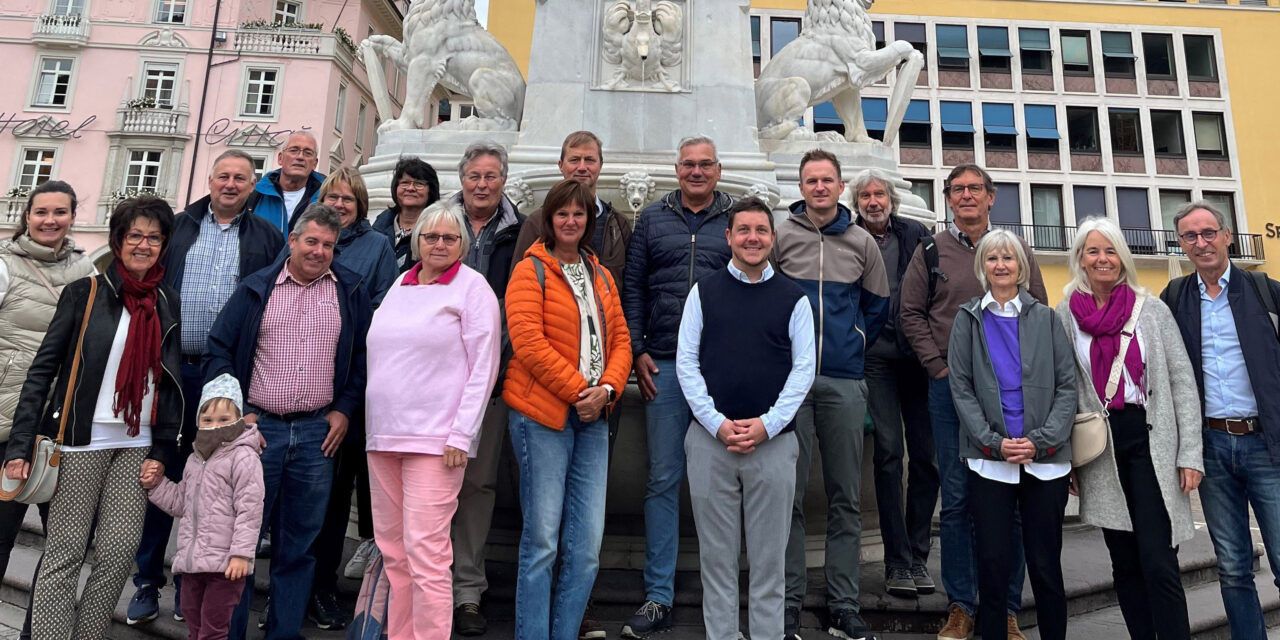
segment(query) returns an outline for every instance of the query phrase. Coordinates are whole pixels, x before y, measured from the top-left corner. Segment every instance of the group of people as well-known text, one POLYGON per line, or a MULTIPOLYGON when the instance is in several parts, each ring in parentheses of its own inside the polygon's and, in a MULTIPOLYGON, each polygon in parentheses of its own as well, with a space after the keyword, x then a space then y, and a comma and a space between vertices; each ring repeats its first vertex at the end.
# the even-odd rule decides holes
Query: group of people
MULTIPOLYGON (((1067 624, 1061 533, 1068 493, 1079 494, 1082 520, 1102 527, 1125 620, 1134 638, 1190 637, 1176 547, 1194 535, 1188 495, 1200 487, 1234 638, 1261 638, 1264 621, 1252 580, 1249 505, 1267 536, 1280 530, 1274 495, 1280 460, 1280 398, 1260 392, 1280 382, 1279 283, 1231 265, 1227 221, 1211 204, 1191 202, 1173 220, 1196 274, 1172 282, 1158 298, 1141 285, 1123 233, 1105 217, 1082 221, 1069 254, 1071 280, 1052 310, 1035 257, 1021 237, 990 225, 996 187, 981 166, 958 165, 943 186, 952 221, 938 234, 901 215, 893 179, 873 169, 858 174, 845 207, 841 161, 821 148, 805 154, 799 166, 801 199, 781 218, 758 198, 736 199, 717 189, 721 168, 713 140, 697 136, 680 141, 675 167, 678 188, 647 206, 633 225, 596 194, 604 147, 594 134, 580 130, 565 138, 558 165, 564 177, 527 217, 503 194, 508 170, 505 148, 482 141, 468 146, 457 168, 462 190, 443 200, 436 170, 418 158, 401 159, 392 176, 393 205, 369 223, 367 188, 354 168, 318 174, 315 138, 295 132, 279 153, 279 169, 254 182, 252 159, 233 149, 215 159, 207 195, 176 216, 164 201, 144 196, 120 202, 110 217, 111 264, 98 275, 69 237, 77 203, 71 186, 54 180, 34 189, 18 231, 0 245, 0 428, 8 432, 4 473, 12 482, 27 478, 36 437, 62 438, 59 487, 42 511, 47 537, 28 608, 32 638, 104 638, 112 610, 136 561, 129 623, 155 619, 172 516, 179 516, 175 612, 195 638, 244 638, 250 621, 255 556, 271 556, 269 599, 258 623, 272 639, 300 638, 303 619, 340 629, 347 620, 334 594, 354 489, 359 514, 357 564, 380 552, 391 592, 385 626, 391 639, 484 634, 485 555, 503 440, 509 440, 519 471, 520 537, 515 609, 516 638, 606 638, 591 609, 621 397, 633 371, 644 405, 647 445, 645 599, 620 631, 623 638, 646 638, 672 627, 681 484, 687 479, 698 538, 707 638, 739 638, 739 540, 747 541, 751 637, 797 639, 806 586, 804 499, 814 452, 821 456, 826 500, 827 633, 841 638, 874 639, 859 606, 863 426, 869 414, 888 594, 908 598, 937 589, 927 568, 932 514, 941 495, 941 583, 950 605, 939 639, 1017 637, 1024 576, 1030 574, 1041 638, 1064 638, 1067 624), (1073 467, 1072 438, 1076 415, 1105 413, 1107 443, 1097 458, 1073 467), (91 540, 97 553, 77 605, 77 579, 91 540)), ((0 558, 6 561, 27 505, 0 502, 0 558)))

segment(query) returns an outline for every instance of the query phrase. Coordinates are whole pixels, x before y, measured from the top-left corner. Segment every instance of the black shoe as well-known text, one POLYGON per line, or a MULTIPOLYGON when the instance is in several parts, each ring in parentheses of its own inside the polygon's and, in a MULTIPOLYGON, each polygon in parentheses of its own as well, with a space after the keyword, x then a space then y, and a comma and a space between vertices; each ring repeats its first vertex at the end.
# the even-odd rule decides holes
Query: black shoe
POLYGON ((484 634, 487 629, 487 621, 480 612, 479 605, 475 603, 463 603, 454 609, 454 631, 458 634, 464 636, 476 636, 484 634))
POLYGON ((261 630, 266 628, 269 615, 270 605, 271 605, 269 596, 263 610, 259 616, 257 622, 257 628, 261 630))
POLYGON ((256 558, 263 559, 270 559, 272 556, 272 546, 270 534, 261 536, 257 544, 255 554, 256 558))
POLYGON ((345 628, 346 624, 345 616, 332 593, 322 592, 314 593, 308 604, 307 617, 314 622, 319 630, 340 630, 345 628))
POLYGON ((589 600, 580 625, 578 640, 599 640, 607 638, 607 633, 603 627, 598 621, 595 616, 592 609, 592 602, 589 600))
POLYGON ((783 640, 802 640, 799 634, 800 626, 800 607, 788 606, 784 610, 784 633, 783 640))
POLYGON ((641 639, 646 638, 651 634, 669 631, 672 625, 672 608, 668 606, 647 599, 630 619, 626 622, 621 631, 622 638, 641 639))
POLYGON ((851 609, 839 609, 831 613, 831 624, 826 633, 832 636, 849 640, 876 640, 874 634, 869 630, 859 614, 851 609))

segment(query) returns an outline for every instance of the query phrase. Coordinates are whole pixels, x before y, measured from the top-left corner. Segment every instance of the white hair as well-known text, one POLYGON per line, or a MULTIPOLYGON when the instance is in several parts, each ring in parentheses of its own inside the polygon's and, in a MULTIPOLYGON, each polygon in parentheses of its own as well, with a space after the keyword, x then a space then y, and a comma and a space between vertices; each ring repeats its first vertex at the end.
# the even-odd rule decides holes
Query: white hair
POLYGON ((994 228, 983 235, 976 248, 974 268, 975 275, 985 291, 990 291, 990 284, 986 277, 984 266, 987 256, 996 251, 1006 250, 1012 253, 1018 266, 1017 285, 1021 288, 1025 288, 1029 285, 1030 273, 1029 261, 1022 243, 1019 237, 1008 229, 994 228))
POLYGON ((1069 297, 1077 291, 1091 296, 1093 292, 1081 263, 1087 239, 1091 233, 1097 232, 1113 246, 1121 266, 1120 281, 1125 283, 1137 294, 1147 294, 1147 289, 1138 283, 1136 267, 1130 250, 1120 228, 1116 222, 1106 217, 1097 216, 1088 218, 1078 226, 1070 251, 1068 263, 1071 279, 1064 288, 1064 295, 1069 297))

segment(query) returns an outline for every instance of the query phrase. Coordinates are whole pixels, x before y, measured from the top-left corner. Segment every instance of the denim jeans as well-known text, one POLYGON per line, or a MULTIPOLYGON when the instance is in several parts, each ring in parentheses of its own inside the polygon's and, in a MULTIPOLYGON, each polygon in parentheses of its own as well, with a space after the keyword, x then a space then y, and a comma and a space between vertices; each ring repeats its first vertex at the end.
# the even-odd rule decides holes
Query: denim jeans
MULTIPOLYGON (((165 554, 173 523, 173 518, 148 501, 141 540, 135 558, 137 569, 133 576, 133 584, 139 588, 147 584, 161 589, 166 583, 164 568, 165 554)), ((182 380, 182 392, 186 402, 183 409, 183 430, 178 457, 165 470, 165 477, 174 482, 181 482, 187 458, 192 450, 194 435, 196 429, 199 399, 203 389, 204 376, 199 365, 184 363, 181 368, 182 380)), ((175 591, 180 591, 180 575, 174 574, 175 591)))
POLYGON ((1252 544, 1249 526, 1249 506, 1253 508, 1264 542, 1269 563, 1274 574, 1280 575, 1280 467, 1269 456, 1262 434, 1238 436, 1210 429, 1203 431, 1205 475, 1199 489, 1205 516, 1218 560, 1220 587, 1233 638, 1261 638, 1266 636, 1265 622, 1254 582, 1252 544))
POLYGON ((572 408, 562 431, 548 428, 512 409, 508 428, 519 469, 521 507, 524 521, 519 548, 515 632, 516 639, 576 640, 585 608, 596 578, 600 546, 603 535, 607 473, 608 431, 606 419, 583 422, 572 408), (559 575, 553 587, 553 569, 559 552, 559 575))
MULTIPOLYGON (((259 413, 257 427, 268 445, 261 455, 265 491, 263 527, 271 529, 273 554, 270 566, 270 607, 265 636, 268 640, 293 640, 303 638, 300 630, 311 589, 315 563, 311 547, 321 528, 326 511, 333 477, 333 459, 324 456, 321 447, 330 427, 323 414, 286 422, 259 413), (277 498, 279 506, 272 515, 277 498)), ((230 637, 234 640, 243 640, 247 629, 249 609, 252 601, 254 580, 252 574, 247 579, 243 597, 233 616, 230 637)), ((258 411, 252 407, 246 407, 246 413, 258 411)))
POLYGON ((660 372, 652 377, 658 393, 654 400, 647 402, 645 411, 648 457, 648 476, 644 506, 646 545, 644 583, 647 599, 669 606, 673 605, 675 572, 679 541, 680 490, 685 474, 684 439, 691 420, 691 413, 677 378, 675 360, 654 360, 660 372))
MULTIPOLYGON (((941 552, 941 583, 947 593, 949 604, 957 605, 971 616, 975 613, 978 603, 974 533, 968 503, 968 466, 959 456, 959 420, 954 407, 948 378, 929 380, 929 406, 937 455, 941 494, 940 536, 941 552)), ((1012 615, 1020 611, 1025 571, 1020 519, 1015 517, 1013 521, 1014 530, 1010 535, 1012 560, 1007 608, 1012 615)))

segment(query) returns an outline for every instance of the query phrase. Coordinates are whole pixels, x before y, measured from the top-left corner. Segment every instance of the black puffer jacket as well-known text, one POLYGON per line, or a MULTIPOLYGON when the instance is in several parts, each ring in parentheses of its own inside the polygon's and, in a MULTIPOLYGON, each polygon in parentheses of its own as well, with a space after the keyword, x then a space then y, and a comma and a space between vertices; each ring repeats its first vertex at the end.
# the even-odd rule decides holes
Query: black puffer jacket
POLYGON ((728 219, 726 213, 734 201, 732 196, 716 191, 712 203, 692 227, 686 217, 679 191, 674 191, 646 207, 638 220, 627 252, 625 282, 622 288, 622 302, 635 356, 647 353, 653 358, 666 359, 675 357, 679 327, 685 300, 693 284, 703 277, 726 267, 731 257, 726 238, 728 219))
MULTIPOLYGON (((13 430, 5 454, 5 461, 29 457, 36 434, 56 438, 71 368, 90 288, 89 277, 67 284, 63 291, 47 333, 28 371, 14 416, 13 430)), ((114 337, 124 308, 120 276, 112 264, 98 278, 98 289, 83 342, 82 356, 64 439, 65 445, 82 446, 90 444, 94 412, 114 337)), ((180 463, 177 455, 179 434, 183 417, 183 403, 180 374, 181 358, 181 337, 178 329, 180 306, 177 293, 162 282, 158 287, 157 309, 162 337, 161 352, 162 373, 156 394, 155 420, 151 427, 151 439, 148 457, 169 466, 180 463)))

